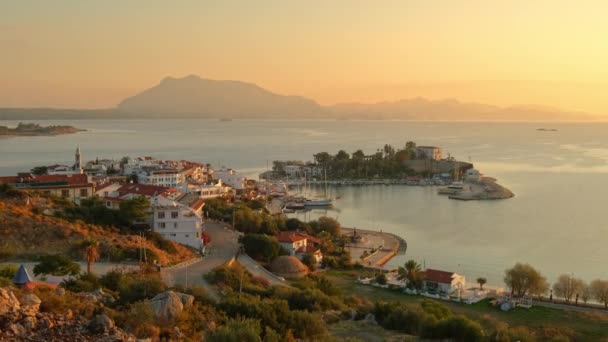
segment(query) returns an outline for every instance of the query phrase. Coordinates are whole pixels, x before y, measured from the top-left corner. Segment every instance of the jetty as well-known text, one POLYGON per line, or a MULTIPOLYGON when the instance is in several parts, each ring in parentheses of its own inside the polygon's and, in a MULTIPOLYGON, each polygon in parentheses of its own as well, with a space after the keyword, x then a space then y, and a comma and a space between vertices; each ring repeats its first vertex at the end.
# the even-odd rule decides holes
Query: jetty
POLYGON ((396 255, 401 254, 405 254, 407 247, 406 241, 402 238, 394 234, 381 231, 377 231, 354 228, 346 228, 342 227, 342 234, 348 237, 348 242, 344 247, 350 252, 352 262, 360 262, 363 266, 368 268, 383 269, 385 264, 396 255))

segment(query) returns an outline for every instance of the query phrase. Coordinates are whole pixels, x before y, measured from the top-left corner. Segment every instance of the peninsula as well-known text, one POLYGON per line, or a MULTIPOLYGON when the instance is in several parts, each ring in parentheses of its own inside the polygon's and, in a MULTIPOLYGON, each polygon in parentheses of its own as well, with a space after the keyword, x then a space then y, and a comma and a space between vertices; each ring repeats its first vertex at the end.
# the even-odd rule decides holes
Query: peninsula
POLYGON ((10 128, 6 126, 0 126, 0 136, 50 136, 66 134, 71 134, 87 130, 81 129, 70 126, 57 125, 43 126, 33 123, 19 123, 16 128, 10 128))

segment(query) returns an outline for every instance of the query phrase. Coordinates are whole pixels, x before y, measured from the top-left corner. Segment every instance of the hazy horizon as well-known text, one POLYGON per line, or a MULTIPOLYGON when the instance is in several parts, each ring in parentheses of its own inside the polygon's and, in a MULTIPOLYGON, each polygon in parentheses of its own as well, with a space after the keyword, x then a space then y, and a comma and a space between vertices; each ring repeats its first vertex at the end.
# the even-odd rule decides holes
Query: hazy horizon
POLYGON ((4 59, 0 66, 0 107, 113 108, 124 99, 153 86, 166 76, 181 77, 194 73, 204 78, 250 82, 278 94, 304 96, 324 105, 355 102, 371 103, 421 97, 433 100, 448 99, 502 106, 534 104, 601 115, 608 112, 608 101, 605 97, 608 45, 602 38, 607 26, 603 16, 608 4, 591 0, 576 4, 566 1, 512 1, 500 3, 472 0, 455 3, 446 1, 386 1, 380 6, 370 2, 343 1, 292 3, 273 1, 257 4, 233 1, 213 2, 187 1, 169 5, 160 1, 103 2, 74 4, 68 1, 57 1, 50 4, 25 1, 0 4, 0 44, 4 59))

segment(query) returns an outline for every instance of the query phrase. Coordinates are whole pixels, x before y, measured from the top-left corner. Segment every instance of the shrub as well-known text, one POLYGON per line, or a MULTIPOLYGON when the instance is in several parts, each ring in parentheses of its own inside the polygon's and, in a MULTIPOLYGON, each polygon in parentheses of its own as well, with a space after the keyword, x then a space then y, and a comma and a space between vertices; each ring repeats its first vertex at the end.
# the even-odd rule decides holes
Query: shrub
POLYGON ((259 342, 262 329, 259 320, 251 319, 234 319, 227 322, 226 325, 222 326, 215 331, 207 334, 205 341, 212 342, 259 342))
POLYGON ((0 278, 12 279, 16 274, 18 270, 18 267, 14 265, 7 265, 0 267, 0 278))
POLYGON ((381 285, 385 285, 387 283, 387 279, 386 274, 382 273, 381 273, 377 275, 375 279, 375 282, 381 285))
POLYGON ((50 255, 42 256, 39 263, 35 265, 33 270, 35 275, 37 276, 41 274, 45 275, 49 274, 57 276, 72 275, 76 275, 80 273, 80 266, 69 258, 63 255, 50 255))
POLYGON ((241 243, 242 243, 246 253, 252 258, 269 262, 279 255, 280 246, 276 238, 269 236, 261 234, 247 234, 241 238, 241 243))
POLYGON ((310 270, 311 271, 315 271, 317 262, 316 263, 316 259, 313 254, 307 253, 302 256, 302 263, 307 266, 310 270))
POLYGON ((61 286, 72 292, 90 292, 95 290, 99 288, 101 284, 99 278, 95 274, 91 273, 83 273, 76 277, 67 279, 62 282, 61 286))

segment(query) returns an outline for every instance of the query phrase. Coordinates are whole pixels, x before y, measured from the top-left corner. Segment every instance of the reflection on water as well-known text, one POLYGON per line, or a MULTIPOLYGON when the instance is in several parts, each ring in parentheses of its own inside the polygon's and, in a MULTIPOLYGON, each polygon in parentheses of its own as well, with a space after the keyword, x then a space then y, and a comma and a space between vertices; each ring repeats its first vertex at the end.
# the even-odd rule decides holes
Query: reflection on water
MULTIPOLYGON (((309 214, 311 220, 321 215, 337 217, 345 226, 386 230, 403 236, 408 242, 407 255, 393 259, 392 265, 403 263, 406 258, 415 258, 428 266, 462 272, 471 280, 479 276, 486 276, 491 283, 501 284, 503 269, 519 261, 528 262, 539 268, 551 279, 563 272, 590 279, 608 276, 605 265, 608 260, 605 191, 608 186, 608 124, 551 124, 558 132, 540 132, 535 129, 544 125, 536 123, 449 123, 334 121, 241 121, 221 122, 214 120, 119 120, 59 121, 44 124, 68 124, 91 131, 55 137, 18 137, 0 140, 0 175, 12 174, 43 164, 70 163, 76 145, 80 145, 85 158, 151 155, 161 158, 189 159, 237 168, 252 176, 272 165, 272 160, 312 160, 312 154, 321 151, 333 153, 340 149, 350 152, 360 148, 369 154, 386 143, 402 147, 408 139, 427 145, 437 145, 458 158, 472 161, 483 172, 496 178, 515 193, 515 198, 493 202, 459 202, 435 195, 435 189, 429 187, 379 186, 329 188, 333 196, 342 196, 332 211, 315 210, 309 214)), ((16 126, 17 121, 5 122, 0 125, 16 126)))

